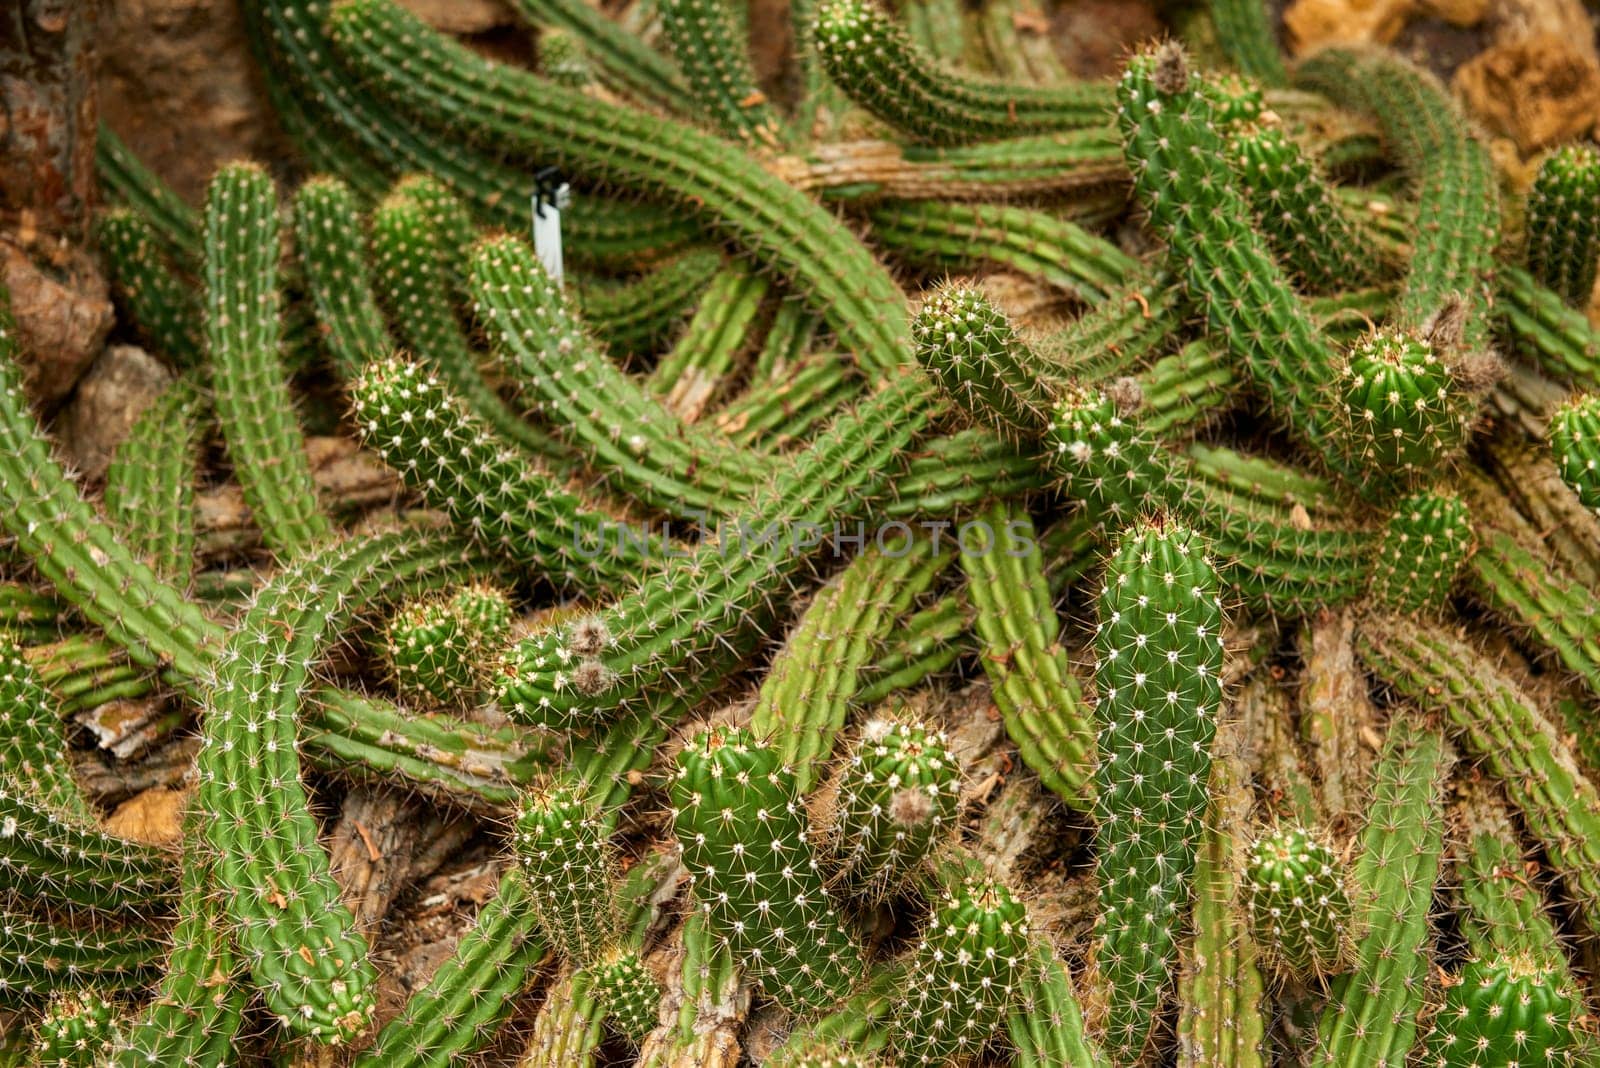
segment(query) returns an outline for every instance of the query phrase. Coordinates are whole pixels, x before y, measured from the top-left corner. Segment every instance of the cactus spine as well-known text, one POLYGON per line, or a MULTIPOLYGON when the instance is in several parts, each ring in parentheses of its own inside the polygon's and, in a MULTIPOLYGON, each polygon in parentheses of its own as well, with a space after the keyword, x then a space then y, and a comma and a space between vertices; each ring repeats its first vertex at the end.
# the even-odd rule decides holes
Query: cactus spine
POLYGON ((60 995, 53 999, 35 1028, 31 1064, 39 1068, 94 1068, 118 1038, 117 1006, 97 990, 83 989, 60 995))
POLYGON ((1215 574, 1199 538, 1181 526, 1158 522, 1132 527, 1122 535, 1108 565, 1098 604, 1099 621, 1095 637, 1099 764, 1094 779, 1099 833, 1102 923, 1097 964, 1107 1000, 1107 1046, 1114 1062, 1132 1064, 1141 1057, 1175 960, 1177 934, 1204 825, 1211 766, 1210 750, 1221 700, 1223 621, 1215 574))
POLYGON ((1425 1063, 1432 1068, 1516 1068, 1521 1065, 1569 1065, 1578 1045, 1574 1022, 1582 1009, 1571 988, 1561 988, 1552 972, 1526 956, 1493 961, 1471 961, 1452 982, 1427 1044, 1425 1063))
POLYGON ((1248 910, 1258 943, 1270 951, 1287 974, 1303 979, 1323 978, 1340 972, 1349 959, 1354 931, 1352 910, 1341 862, 1329 846, 1301 827, 1285 827, 1258 839, 1251 849, 1248 867, 1248 910))
POLYGON ((1473 537, 1466 506, 1459 497, 1426 490, 1399 501, 1387 525, 1377 553, 1370 592, 1373 599, 1388 610, 1403 613, 1439 613, 1446 607, 1451 588, 1472 546, 1473 537))
POLYGON ((1544 158, 1528 196, 1526 222, 1527 268, 1537 281, 1578 309, 1586 307, 1592 294, 1600 248, 1600 233, 1594 221, 1600 210, 1600 152, 1591 144, 1571 144, 1560 146, 1544 158))
POLYGON ((1559 409, 1550 420, 1549 444, 1562 478, 1586 508, 1600 511, 1600 395, 1586 394, 1573 399, 1559 409))
POLYGON ((502 591, 488 586, 466 586, 447 597, 435 597, 407 603, 391 619, 386 632, 385 653, 401 693, 419 699, 421 703, 460 706, 470 704, 477 694, 482 667, 507 639, 512 612, 502 591))

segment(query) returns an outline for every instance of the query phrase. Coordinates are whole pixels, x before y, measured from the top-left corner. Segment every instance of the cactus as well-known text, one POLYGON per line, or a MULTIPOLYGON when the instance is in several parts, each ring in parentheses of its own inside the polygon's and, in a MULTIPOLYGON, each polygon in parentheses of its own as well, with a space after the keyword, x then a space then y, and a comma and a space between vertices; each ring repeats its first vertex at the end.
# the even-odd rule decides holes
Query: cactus
POLYGON ((1274 34, 1274 29, 1264 0, 1211 0, 1208 6, 1219 38, 1230 59, 1246 76, 1270 85, 1282 85, 1288 80, 1283 58, 1274 34))
POLYGON ((573 34, 557 27, 545 27, 540 30, 536 44, 539 71, 548 79, 567 88, 581 89, 594 84, 596 76, 594 68, 580 39, 573 34))
POLYGON ((128 549, 146 561, 157 574, 179 585, 186 585, 193 575, 196 535, 196 487, 201 428, 199 416, 200 400, 192 383, 185 378, 174 383, 143 412, 114 454, 107 472, 104 499, 108 514, 115 516, 128 549))
POLYGON ((592 960, 616 937, 618 920, 612 899, 612 886, 616 876, 615 859, 606 840, 607 829, 579 791, 560 785, 531 795, 518 813, 515 839, 518 861, 523 868, 529 901, 543 929, 566 956, 581 963, 592 960))
POLYGON ((1426 1046, 1425 1063, 1438 1068, 1512 1068, 1523 1064, 1569 1065, 1579 1046, 1575 1021, 1582 1009, 1575 992, 1558 984, 1551 972, 1524 956, 1492 961, 1473 960, 1452 980, 1426 1046))
POLYGON ((1099 765, 1094 780, 1099 831, 1102 917, 1098 966, 1108 998, 1107 1046, 1115 1063, 1135 1063, 1144 1049, 1175 958, 1177 935, 1204 823, 1211 763, 1210 749, 1221 699, 1222 615, 1215 574, 1199 538, 1181 526, 1156 522, 1131 528, 1122 535, 1108 566, 1099 599, 1099 622, 1095 637, 1099 765))
POLYGON ((201 313, 192 293, 183 286, 161 252, 152 226, 138 213, 126 208, 113 210, 101 218, 98 230, 99 240, 109 262, 115 295, 139 330, 143 340, 180 367, 191 367, 201 362, 201 313))
POLYGON ((19 912, 10 912, 0 919, 0 995, 33 999, 56 990, 94 985, 107 990, 143 987, 157 970, 166 946, 163 938, 147 929, 104 925, 84 927, 70 926, 31 918, 19 912))
POLYGON ((1345 884, 1343 865, 1330 847, 1303 828, 1290 826, 1260 837, 1251 848, 1247 877, 1249 915, 1258 943, 1269 950, 1287 974, 1302 979, 1319 979, 1339 973, 1348 962, 1354 934, 1352 906, 1345 884))
POLYGON ((1472 411, 1452 389, 1453 374, 1428 341, 1400 332, 1380 329, 1353 347, 1340 382, 1345 417, 1344 444, 1352 452, 1352 462, 1383 473, 1380 477, 1406 479, 1424 473, 1461 446, 1472 411))
POLYGON ((1596 457, 1596 442, 1600 440, 1600 402, 1592 395, 1586 394, 1575 398, 1560 408, 1551 419, 1549 433, 1550 448, 1563 480, 1587 509, 1600 510, 1600 457, 1596 457))
POLYGON ((668 60, 616 26, 605 16, 578 0, 516 0, 515 5, 528 19, 538 25, 552 27, 570 34, 593 60, 603 83, 638 99, 680 114, 695 114, 699 109, 699 102, 680 71, 668 60))
POLYGON ((954 829, 958 809, 959 767, 944 735, 922 724, 881 716, 868 722, 840 777, 830 823, 823 835, 827 866, 833 869, 829 885, 843 896, 863 896, 873 902, 893 896, 907 884, 954 829))
POLYGON ((510 610, 502 594, 490 588, 477 589, 468 587, 448 599, 433 598, 404 605, 391 619, 386 632, 386 656, 401 693, 419 699, 421 703, 460 706, 471 703, 478 687, 479 664, 504 641, 509 626, 510 610))
POLYGON ((1577 309, 1587 307, 1592 293, 1600 249, 1600 235, 1594 227, 1594 218, 1600 207, 1600 152, 1591 144, 1574 143, 1558 147, 1541 161, 1536 178, 1528 194, 1526 218, 1526 266, 1535 279, 1577 309))
POLYGON ((762 146, 776 145, 778 138, 776 114, 757 85, 744 40, 729 9, 713 0, 667 0, 659 6, 663 31, 677 64, 682 70, 698 109, 724 134, 762 146))
POLYGON ((117 1005, 100 992, 90 989, 82 989, 54 997, 35 1026, 30 1063, 40 1068, 93 1068, 118 1039, 117 1005))
POLYGON ((1445 607, 1455 579, 1471 548, 1473 536, 1465 504, 1458 497, 1425 490, 1396 503, 1377 554, 1370 593, 1376 602, 1391 611, 1407 613, 1440 612, 1445 607))
POLYGON ((823 1008, 845 995, 861 964, 861 952, 834 909, 813 852, 791 773, 780 765, 775 752, 736 729, 714 729, 698 735, 679 756, 671 784, 673 827, 685 866, 692 876, 695 897, 710 929, 726 940, 736 958, 749 968, 769 997, 787 1011, 802 1012, 823 1008))
POLYGON ((220 171, 209 186, 206 212, 205 301, 205 337, 215 406, 244 495, 269 546, 286 553, 325 539, 331 530, 320 509, 279 353, 278 232, 277 197, 270 177, 254 164, 233 164, 220 171))
POLYGON ((975 1057, 1004 1024, 1011 999, 1033 961, 1027 910, 1005 885, 989 881, 967 880, 947 890, 930 917, 925 931, 912 953, 906 990, 898 997, 893 1010, 898 1031, 895 1052, 899 1063, 910 1066, 937 1066, 975 1057))
POLYGON ((857 103, 916 139, 937 144, 954 144, 1024 134, 1075 129, 1099 124, 1110 111, 1110 95, 1102 85, 1082 84, 1045 88, 985 82, 944 69, 909 41, 904 31, 869 0, 824 0, 818 7, 813 34, 827 74, 857 103))
POLYGON ((25 658, 23 650, 10 635, 0 632, 0 737, 6 738, 6 748, 0 755, 0 782, 36 799, 43 810, 89 821, 92 812, 76 785, 67 755, 66 740, 57 703, 32 664, 25 658))
POLYGON ((716 401, 731 374, 737 353, 749 344, 749 334, 770 284, 768 279, 738 263, 725 267, 711 282, 689 323, 670 350, 660 357, 648 378, 649 389, 661 398, 664 406, 688 423, 696 421, 704 409, 716 401))

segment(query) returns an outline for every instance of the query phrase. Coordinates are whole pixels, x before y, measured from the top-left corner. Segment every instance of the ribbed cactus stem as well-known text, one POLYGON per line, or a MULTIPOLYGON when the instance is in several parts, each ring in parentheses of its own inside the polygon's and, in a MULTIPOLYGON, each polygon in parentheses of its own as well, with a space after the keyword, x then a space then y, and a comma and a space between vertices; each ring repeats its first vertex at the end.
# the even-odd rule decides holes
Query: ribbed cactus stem
POLYGON ((405 604, 393 615, 385 632, 385 655, 400 693, 423 705, 466 706, 476 699, 483 670, 507 640, 512 612, 503 592, 489 585, 464 586, 450 595, 430 597, 405 604))
POLYGON ((1457 496, 1426 490, 1397 502, 1377 551, 1370 593, 1376 602, 1391 611, 1410 613, 1441 613, 1447 606, 1451 589, 1474 541, 1466 504, 1457 496))
POLYGON ((1251 848, 1247 873, 1247 903, 1257 942, 1271 953, 1283 971, 1303 981, 1324 978, 1338 973, 1349 964, 1355 933, 1351 901, 1346 888, 1346 875, 1341 860, 1327 844, 1304 828, 1290 826, 1260 837, 1251 848))
POLYGON ((1535 279, 1576 308, 1585 308, 1592 296, 1600 247, 1600 150, 1588 142, 1560 146, 1543 159, 1528 195, 1526 217, 1526 266, 1535 279))
POLYGON ((684 863, 692 877, 695 900, 711 930, 724 939, 767 994, 784 1009, 795 1012, 816 1011, 843 997, 861 970, 861 952, 833 906, 813 851, 805 812, 795 791, 792 772, 781 766, 774 751, 734 728, 714 728, 695 737, 679 755, 670 790, 674 830, 684 863))
POLYGON ((1107 1000, 1107 1046, 1115 1063, 1133 1064, 1141 1058, 1176 960, 1176 943, 1207 810, 1212 743, 1221 699, 1223 620, 1216 575, 1200 538, 1177 524, 1150 521, 1123 533, 1108 564, 1098 604, 1099 620, 1095 638, 1100 762, 1095 778, 1102 916, 1097 964, 1107 1000))
POLYGON ((1352 464, 1371 468, 1379 478, 1406 481, 1428 473, 1445 457, 1459 449, 1473 416, 1473 405, 1467 401, 1451 369, 1428 341, 1406 332, 1383 328, 1364 338, 1351 349, 1340 383, 1344 408, 1343 446, 1349 450, 1352 464))
POLYGON ((617 938, 618 918, 613 899, 613 887, 618 871, 607 828, 581 790, 565 784, 531 793, 518 813, 514 840, 518 862, 523 869, 529 900, 547 934, 568 958, 581 965, 594 959, 617 938))
POLYGON ((1600 394, 1584 394, 1574 398, 1560 408, 1550 420, 1549 445, 1562 479, 1573 491, 1585 507, 1600 512, 1600 394))
POLYGON ((634 1045, 639 1045, 658 1022, 663 994, 660 984, 636 953, 631 951, 614 950, 608 955, 590 966, 591 987, 604 1008, 610 1023, 622 1036, 634 1045))
POLYGON ((1441 1009, 1435 1018, 1423 1062, 1429 1068, 1519 1068, 1524 1065, 1572 1065, 1580 1043, 1576 1022, 1583 1009, 1575 990, 1562 984, 1557 974, 1530 957, 1514 956, 1500 959, 1471 961, 1449 983, 1441 1009))
POLYGON ((90 989, 81 989, 59 995, 51 1000, 35 1027, 30 1063, 35 1068, 95 1068, 119 1037, 118 1006, 101 992, 90 989))

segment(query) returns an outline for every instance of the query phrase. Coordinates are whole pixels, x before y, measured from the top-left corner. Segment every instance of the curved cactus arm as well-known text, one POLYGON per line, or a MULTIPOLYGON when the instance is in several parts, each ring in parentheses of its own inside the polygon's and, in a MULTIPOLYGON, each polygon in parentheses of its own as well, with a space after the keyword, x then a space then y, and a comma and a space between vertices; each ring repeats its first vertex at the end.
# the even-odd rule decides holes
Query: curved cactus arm
POLYGON ((737 24, 729 7, 718 0, 663 0, 657 7, 665 38, 701 115, 705 115, 722 134, 761 147, 773 147, 779 142, 777 115, 758 86, 748 53, 748 34, 737 24))
POLYGON ((751 333, 770 281, 742 264, 734 263, 723 268, 700 301, 684 331, 647 376, 648 389, 662 398, 662 403, 686 422, 696 422, 703 411, 716 402, 734 372, 737 355, 752 345, 751 333))
POLYGON ((698 670, 707 671, 711 657, 724 667, 749 653, 760 625, 774 610, 773 599, 830 533, 829 524, 844 526, 865 517, 870 505, 888 490, 897 459, 924 430, 935 406, 928 385, 919 376, 905 372, 837 419, 788 470, 750 503, 747 519, 647 576, 630 596, 597 615, 591 641, 570 624, 549 628, 521 641, 508 656, 497 688, 503 705, 514 718, 551 725, 592 721, 638 705, 645 694, 681 685, 682 667, 702 657, 698 670))
POLYGON ((51 455, 51 446, 31 414, 24 392, 8 298, 0 293, 0 492, 8 506, 0 511, 0 524, 37 568, 80 613, 99 626, 137 662, 146 666, 171 666, 180 677, 191 681, 203 675, 209 647, 220 643, 223 632, 173 586, 160 580, 146 565, 134 558, 97 516, 51 455))
POLYGON ((195 493, 202 431, 201 400, 190 381, 182 379, 174 383, 142 413, 114 453, 106 477, 104 500, 108 516, 115 519, 129 551, 147 561, 156 573, 183 587, 188 585, 194 568, 197 518, 195 493))
POLYGON ((355 377, 369 360, 388 354, 395 347, 373 295, 372 274, 364 249, 364 231, 356 198, 349 186, 337 178, 318 176, 303 183, 294 202, 295 250, 314 305, 323 345, 331 355, 336 371, 345 382, 355 377))
POLYGON ((1246 920, 1243 872, 1254 798, 1248 770, 1237 751, 1242 738, 1235 724, 1220 729, 1210 785, 1211 810, 1197 855, 1194 876, 1193 942, 1184 948, 1179 982, 1178 1061, 1181 1068, 1265 1068, 1265 995, 1257 947, 1246 920))
MULTIPOLYGON (((165 973, 149 1004, 125 1025, 106 1063, 115 1068, 146 1068, 150 1065, 166 1065, 172 1068, 201 1068, 230 1062, 249 991, 242 981, 243 966, 233 946, 223 905, 210 882, 210 864, 206 858, 191 859, 183 868, 177 923, 172 932, 165 973)), ((192 828, 191 849, 198 848, 199 828, 192 828)))
POLYGON ((755 737, 770 739, 785 764, 793 767, 798 789, 803 795, 819 780, 850 707, 854 704, 865 667, 875 645, 952 561, 950 553, 936 551, 931 539, 907 537, 902 543, 867 548, 818 594, 796 624, 766 673, 748 724, 755 737))
POLYGON ((192 292, 181 283, 159 247, 154 230, 145 218, 129 209, 111 209, 99 219, 97 233, 108 262, 114 295, 143 340, 179 367, 194 367, 203 359, 201 310, 192 292))
POLYGON ((593 279, 577 279, 572 294, 582 319, 609 350, 621 356, 644 355, 663 349, 683 322, 689 308, 694 307, 719 272, 724 257, 716 250, 698 249, 682 253, 636 279, 622 282, 593 279))
POLYGON ((134 989, 142 987, 158 972, 168 944, 163 935, 145 928, 104 925, 87 928, 31 918, 19 910, 11 910, 0 919, 0 997, 34 999, 56 990, 78 988, 90 982, 103 989, 134 989))
POLYGON ((818 428, 859 396, 866 384, 834 353, 817 353, 799 362, 785 378, 762 381, 735 397, 709 420, 735 446, 761 453, 774 453, 815 436, 818 428))
POLYGON ((1559 380, 1572 383, 1585 390, 1600 390, 1600 336, 1581 311, 1566 304, 1560 296, 1542 285, 1527 271, 1512 264, 1497 264, 1496 310, 1501 314, 1503 332, 1507 333, 1516 351, 1559 380))
POLYGON ((463 577, 477 564, 473 554, 435 536, 391 534, 338 543, 292 564, 259 590, 218 659, 207 689, 198 799, 207 839, 216 855, 216 875, 251 974, 268 1007, 294 1034, 334 1043, 359 1033, 370 1021, 375 974, 349 909, 340 901, 300 777, 296 715, 317 656, 359 609, 371 609, 410 590, 463 577))
POLYGON ((653 51, 605 15, 582 0, 514 0, 514 7, 528 20, 540 26, 553 26, 572 35, 592 60, 602 83, 623 93, 682 115, 702 114, 704 105, 684 76, 667 58, 653 51))
POLYGON ((1499 238, 1500 207, 1494 169, 1486 146, 1473 132, 1449 92, 1430 75, 1395 53, 1329 48, 1298 65, 1296 82, 1325 94, 1341 106, 1371 113, 1378 121, 1402 168, 1410 174, 1417 203, 1410 265, 1397 310, 1400 326, 1420 329, 1454 297, 1466 300, 1463 345, 1470 352, 1486 351, 1490 324, 1488 312, 1489 282, 1494 272, 1493 254, 1499 238))
POLYGON ((95 150, 96 169, 104 186, 115 198, 145 220, 155 236, 182 269, 199 268, 203 245, 200 215, 138 158, 109 126, 102 124, 98 129, 95 150))
POLYGON ((806 819, 791 772, 780 764, 776 751, 752 740, 744 730, 719 728, 700 734, 679 754, 670 789, 674 830, 684 863, 692 876, 695 899, 710 929, 727 942, 736 957, 757 979, 768 996, 787 1011, 804 1012, 826 1008, 846 994, 862 967, 861 949, 844 926, 827 892, 806 831, 806 819))
POLYGON ((1522 816, 1529 833, 1545 847, 1551 867, 1561 876, 1568 894, 1589 923, 1600 922, 1600 793, 1574 764, 1557 729, 1521 690, 1477 651, 1437 627, 1419 628, 1408 622, 1373 617, 1358 632, 1358 652, 1375 673, 1418 706, 1439 715, 1459 733, 1465 746, 1495 775, 1522 816))
POLYGON ((1269 86, 1287 85, 1288 75, 1265 0, 1210 0, 1209 9, 1219 40, 1230 59, 1244 75, 1269 86))
POLYGON ((960 144, 1026 134, 1075 129, 1099 125, 1109 116, 1112 104, 1108 85, 1080 82, 1047 88, 986 81, 942 68, 935 59, 914 45, 903 29, 871 0, 824 0, 818 5, 813 36, 828 75, 852 100, 892 126, 921 141, 937 144, 960 144))
POLYGON ((975 611, 974 627, 982 645, 981 660, 1007 731, 1026 764, 1038 774, 1043 784, 1080 812, 1092 806, 1095 722, 1060 640, 1060 623, 1045 575, 1039 539, 1026 509, 1018 503, 996 503, 968 527, 983 531, 983 543, 963 547, 960 560, 967 579, 967 595, 975 611))
POLYGON ((384 0, 357 0, 335 8, 328 23, 340 53, 375 88, 421 119, 446 119, 452 129, 467 131, 562 166, 662 196, 690 208, 692 215, 788 280, 830 322, 844 347, 879 373, 904 361, 908 353, 904 297, 887 273, 835 217, 725 143, 675 123, 592 100, 524 73, 485 61, 384 0))
POLYGON ((1175 524, 1152 522, 1131 527, 1121 536, 1108 564, 1099 600, 1095 642, 1099 763, 1094 776, 1103 913, 1097 967, 1107 1008, 1106 1045, 1114 1063, 1135 1063, 1143 1052, 1177 956, 1176 935, 1186 905, 1208 805, 1212 742, 1220 709, 1224 622, 1215 572, 1197 535, 1175 524))
POLYGON ((493 1036, 512 1011, 515 997, 528 986, 531 974, 548 952, 532 910, 527 907, 527 890, 521 870, 513 867, 502 876, 496 895, 482 907, 474 923, 427 985, 410 997, 400 1015, 382 1029, 373 1044, 353 1061, 356 1068, 449 1068, 467 1063, 493 1036))
POLYGON ((415 363, 393 356, 370 364, 350 387, 353 415, 363 439, 429 504, 444 511, 464 534, 543 574, 560 586, 580 589, 613 586, 632 581, 650 561, 666 555, 664 545, 653 532, 636 539, 620 524, 589 508, 550 475, 528 464, 520 452, 496 437, 445 383, 415 363))
POLYGON ((1586 308, 1592 295, 1600 253, 1600 230, 1595 223, 1600 214, 1600 151, 1590 144, 1574 143, 1556 148, 1541 163, 1526 202, 1526 264, 1531 275, 1575 308, 1586 308))
MULTIPOLYGON (((1279 125, 1252 125, 1235 132, 1229 145, 1230 156, 1263 233, 1284 264, 1312 291, 1343 290, 1370 284, 1384 272, 1384 258, 1369 236, 1358 227, 1356 218, 1344 210, 1331 187, 1302 147, 1279 125)), ((1259 7, 1261 0, 1241 0, 1259 7)))
MULTIPOLYGON (((448 383, 468 408, 505 441, 559 469, 571 463, 569 454, 548 429, 523 420, 482 375, 478 354, 471 348, 456 314, 453 289, 464 289, 467 247, 452 255, 451 248, 459 236, 471 243, 473 230, 466 235, 451 234, 449 196, 435 181, 418 179, 399 183, 371 214, 371 241, 377 290, 394 318, 396 329, 413 356, 448 383)), ((385 354, 374 351, 368 358, 385 354)))
POLYGON ((242 163, 225 166, 209 185, 205 218, 205 333, 214 405, 239 483, 267 544, 279 552, 289 552, 327 538, 332 529, 320 509, 280 354, 277 197, 270 177, 258 166, 242 163))
POLYGON ((491 335, 500 365, 517 391, 516 405, 554 428, 564 442, 585 457, 591 467, 651 507, 689 519, 735 514, 775 465, 758 461, 684 422, 608 359, 570 308, 560 286, 549 277, 524 241, 502 236, 480 243, 470 259, 470 287, 478 315, 491 335))
POLYGON ((1429 914, 1442 850, 1443 790, 1455 756, 1441 737, 1403 713, 1393 718, 1374 775, 1374 785, 1355 875, 1367 901, 1359 913, 1366 931, 1357 944, 1355 972, 1337 985, 1317 1027, 1315 1064, 1335 1068, 1356 1064, 1404 1063, 1416 1040, 1418 1014, 1423 1007, 1429 962, 1429 914))

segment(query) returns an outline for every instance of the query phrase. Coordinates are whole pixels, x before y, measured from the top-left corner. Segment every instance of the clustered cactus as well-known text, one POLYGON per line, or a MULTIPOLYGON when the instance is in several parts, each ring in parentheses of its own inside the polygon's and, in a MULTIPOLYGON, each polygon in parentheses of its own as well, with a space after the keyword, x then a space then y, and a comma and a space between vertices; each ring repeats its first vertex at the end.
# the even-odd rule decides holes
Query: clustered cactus
MULTIPOLYGON (((1213 0, 1178 40, 1138 49, 1117 80, 1080 80, 1019 33, 1019 4, 794 0, 785 80, 759 78, 744 46, 755 20, 718 0, 668 0, 614 17, 581 0, 514 0, 537 33, 534 70, 485 58, 389 0, 243 0, 261 74, 307 173, 290 198, 259 164, 223 166, 196 211, 102 130, 97 164, 112 201, 97 229, 126 331, 173 367, 176 381, 137 419, 99 487, 72 477, 28 403, 21 336, 0 307, 0 1064, 442 1066, 513 1055, 529 1066, 765 1063, 783 1068, 951 1066, 1578 1066, 1594 1055, 1591 983, 1568 944, 1600 934, 1600 811, 1592 710, 1600 690, 1600 335, 1584 315, 1600 255, 1600 158, 1591 145, 1557 147, 1519 192, 1437 80, 1391 52, 1337 48, 1287 63, 1261 0, 1213 0), (452 814, 496 884, 441 964, 396 1007, 378 993, 407 904, 376 925, 324 840, 348 783, 452 814), (105 769, 186 791, 177 844, 136 843, 103 821, 105 769), (538 170, 555 165, 573 185, 560 278, 521 235, 538 170), (323 480, 307 430, 353 438, 395 476, 382 502, 323 480), (219 539, 200 497, 231 476, 251 530, 219 539)), ((373 864, 393 860, 351 815, 373 864)))

